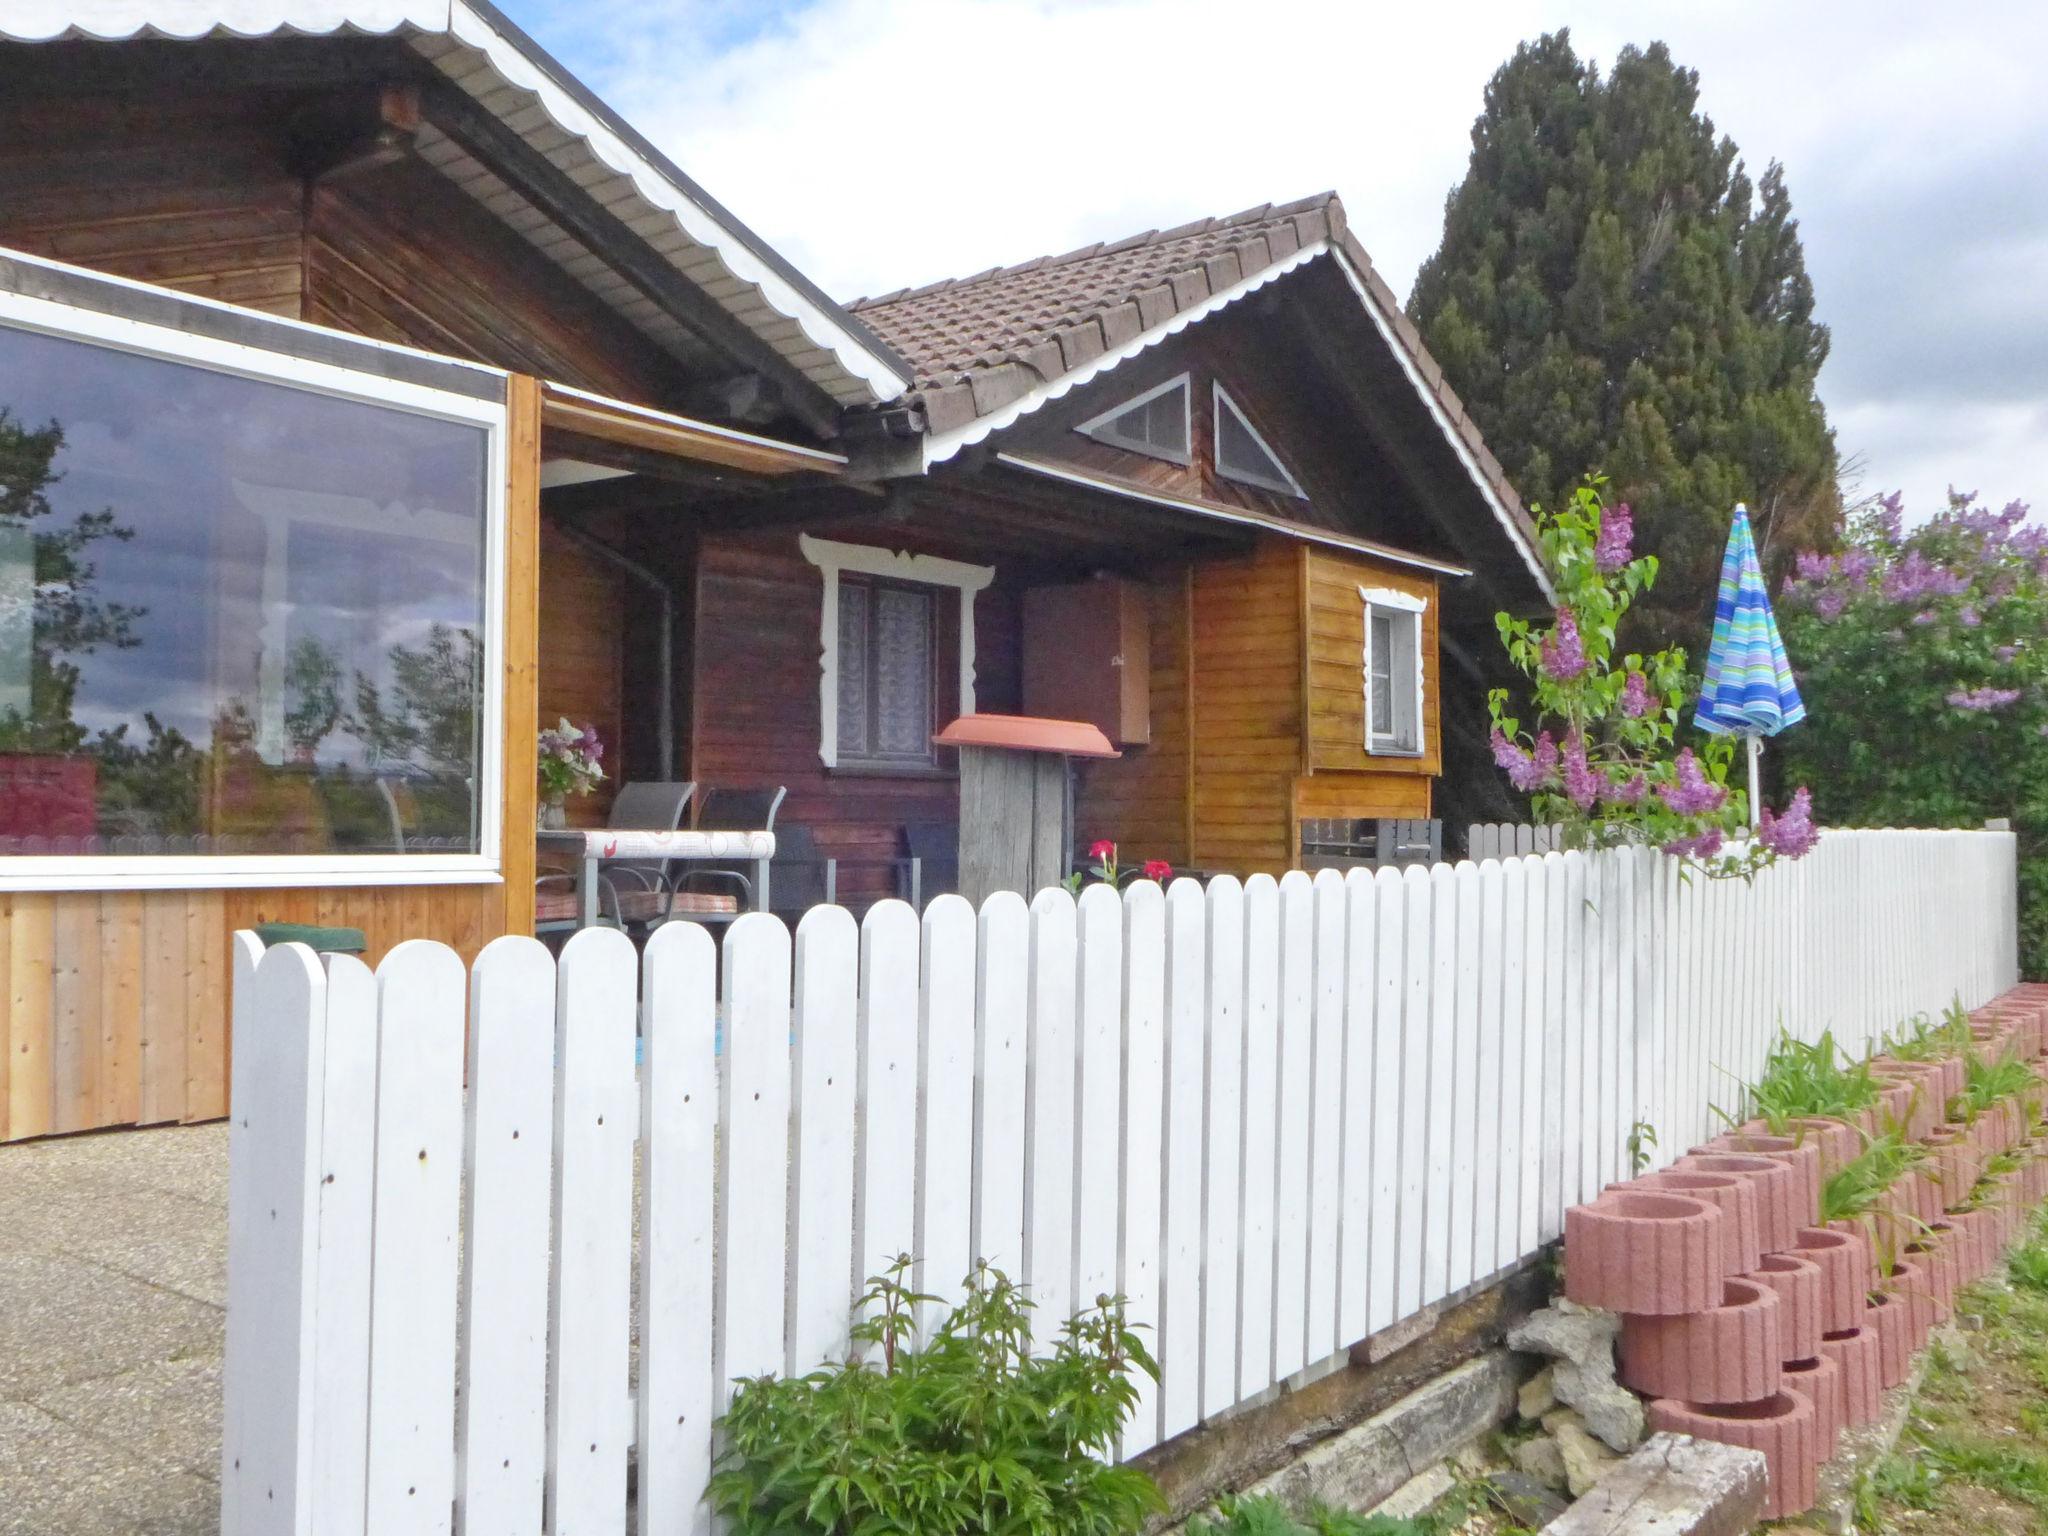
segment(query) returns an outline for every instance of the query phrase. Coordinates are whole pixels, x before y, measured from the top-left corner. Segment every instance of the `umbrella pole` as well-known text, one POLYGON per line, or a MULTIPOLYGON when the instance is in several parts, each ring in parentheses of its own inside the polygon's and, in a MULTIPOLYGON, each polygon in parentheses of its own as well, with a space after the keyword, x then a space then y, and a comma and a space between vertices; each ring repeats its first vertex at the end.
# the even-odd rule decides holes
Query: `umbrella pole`
POLYGON ((1748 734, 1745 738, 1747 749, 1748 770, 1749 820, 1753 829, 1759 824, 1760 808, 1760 761, 1762 748, 1760 736, 1748 734))

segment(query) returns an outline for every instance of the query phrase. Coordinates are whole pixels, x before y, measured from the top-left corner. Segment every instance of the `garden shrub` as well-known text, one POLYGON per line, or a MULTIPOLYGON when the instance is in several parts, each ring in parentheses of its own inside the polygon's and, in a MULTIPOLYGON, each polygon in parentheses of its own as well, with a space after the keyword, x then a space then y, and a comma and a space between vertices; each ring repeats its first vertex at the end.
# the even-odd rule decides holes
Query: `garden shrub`
POLYGON ((981 1265, 965 1280, 965 1298, 919 1344, 915 1318, 938 1300, 908 1289, 909 1258, 901 1258, 863 1295, 852 1335, 856 1357, 799 1378, 760 1377, 741 1381, 722 1426, 724 1440, 706 1498, 741 1536, 813 1532, 841 1536, 955 1536, 1001 1532, 1024 1536, 1102 1536, 1135 1531, 1163 1502, 1145 1473, 1107 1461, 1137 1395, 1134 1372, 1157 1377, 1157 1367, 1126 1316, 1122 1298, 1105 1297, 1066 1324, 1051 1353, 1033 1354, 1029 1299, 999 1271, 981 1265))
POLYGON ((1808 710, 1808 720, 1777 738, 1784 771, 1813 786, 1821 819, 1838 826, 1980 826, 1988 818, 2011 818, 2020 840, 2021 960, 2027 975, 2048 972, 2048 529, 2030 522, 2020 501, 1993 513, 1965 495, 1951 495, 1949 509, 1908 530, 1900 496, 1875 501, 1850 521, 1839 553, 1802 555, 1779 601, 1781 626, 1808 710))

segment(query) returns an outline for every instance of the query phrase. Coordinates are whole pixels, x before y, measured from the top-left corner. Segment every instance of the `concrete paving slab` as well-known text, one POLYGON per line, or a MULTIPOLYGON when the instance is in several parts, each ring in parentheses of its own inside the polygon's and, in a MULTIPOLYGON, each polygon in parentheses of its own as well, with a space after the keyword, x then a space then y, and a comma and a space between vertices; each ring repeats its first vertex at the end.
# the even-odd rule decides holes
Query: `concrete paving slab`
POLYGON ((218 1525, 217 1486, 197 1477, 144 1463, 113 1445, 31 1405, 0 1401, 0 1536, 212 1536, 218 1525))
POLYGON ((219 1355, 222 1346, 223 1310, 70 1255, 31 1253, 0 1253, 0 1399, 28 1400, 62 1385, 130 1370, 148 1363, 219 1355))
MULTIPOLYGON (((218 1206, 162 1191, 103 1190, 88 1188, 76 1198, 38 1197, 31 1240, 39 1252, 87 1260, 106 1269, 219 1308, 226 1305, 226 1212, 218 1206)), ((19 1214, 0 1201, 0 1222, 19 1214)))
POLYGON ((167 1471, 188 1474, 217 1485, 221 1421, 221 1360, 207 1355, 147 1364, 122 1373, 80 1381, 36 1395, 31 1405, 167 1471))

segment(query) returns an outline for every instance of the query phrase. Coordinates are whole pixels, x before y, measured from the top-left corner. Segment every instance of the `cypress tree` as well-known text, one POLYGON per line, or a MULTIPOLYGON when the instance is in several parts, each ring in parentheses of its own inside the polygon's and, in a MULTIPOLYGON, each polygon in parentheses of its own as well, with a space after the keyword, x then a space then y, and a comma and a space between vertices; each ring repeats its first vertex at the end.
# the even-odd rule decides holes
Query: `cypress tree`
POLYGON ((1782 168, 1775 161, 1753 184, 1734 146, 1698 109, 1698 73, 1675 65, 1663 43, 1624 49, 1605 80, 1560 31, 1522 45, 1492 79, 1473 131, 1468 174, 1448 197, 1443 242, 1418 273, 1408 311, 1526 500, 1556 508, 1589 471, 1610 476, 1610 498, 1633 506, 1640 548, 1663 561, 1658 583, 1631 615, 1631 645, 1686 644, 1698 659, 1711 619, 1719 558, 1734 503, 1748 502, 1774 585, 1798 549, 1833 547, 1840 517, 1834 442, 1814 381, 1828 350, 1828 330, 1813 320, 1813 294, 1782 168))

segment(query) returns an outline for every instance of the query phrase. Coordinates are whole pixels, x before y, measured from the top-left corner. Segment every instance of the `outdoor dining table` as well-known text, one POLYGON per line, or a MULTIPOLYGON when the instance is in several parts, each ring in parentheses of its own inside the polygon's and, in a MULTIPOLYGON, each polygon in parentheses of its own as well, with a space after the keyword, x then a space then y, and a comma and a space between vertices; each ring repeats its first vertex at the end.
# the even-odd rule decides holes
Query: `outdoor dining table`
POLYGON ((747 909, 768 911, 770 862, 776 851, 776 835, 770 830, 651 830, 594 828, 590 829, 543 829, 536 834, 537 849, 556 853, 573 861, 579 927, 591 927, 598 921, 601 865, 613 861, 677 861, 727 865, 740 861, 753 864, 747 909))

